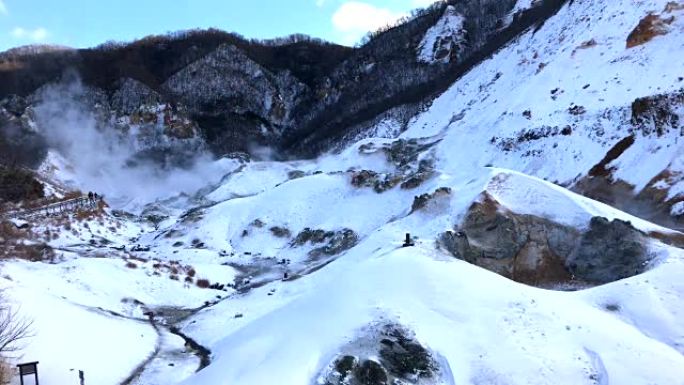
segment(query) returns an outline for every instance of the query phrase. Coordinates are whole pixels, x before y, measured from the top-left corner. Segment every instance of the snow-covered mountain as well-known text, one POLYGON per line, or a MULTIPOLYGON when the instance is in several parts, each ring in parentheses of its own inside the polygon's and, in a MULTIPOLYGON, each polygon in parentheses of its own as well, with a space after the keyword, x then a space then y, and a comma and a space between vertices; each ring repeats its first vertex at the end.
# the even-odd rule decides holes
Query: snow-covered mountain
MULTIPOLYGON (((579 0, 564 2, 521 0, 517 2, 443 2, 401 28, 375 38, 369 47, 353 52, 326 76, 318 107, 303 115, 292 102, 312 86, 294 73, 277 73, 230 45, 221 45, 179 70, 157 90, 138 80, 127 79, 112 94, 88 83, 48 84, 28 98, 8 98, 1 109, 13 125, 46 137, 48 150, 38 174, 54 198, 76 187, 105 194, 96 209, 45 216, 20 206, 2 221, 2 285, 9 300, 35 321, 36 334, 23 351, 25 360, 40 360, 41 384, 71 384, 84 369, 87 381, 100 384, 319 384, 323 385, 482 384, 681 384, 684 377, 684 250, 684 234, 678 231, 682 204, 681 119, 683 115, 684 62, 673 60, 684 53, 684 3, 661 0, 579 0), (286 158, 276 147, 249 147, 250 153, 210 158, 216 144, 197 115, 215 95, 243 100, 230 108, 257 114, 266 122, 260 132, 325 151, 316 156, 286 158), (407 39, 413 68, 430 68, 419 85, 433 87, 416 100, 360 104, 348 99, 364 89, 340 82, 375 84, 399 62, 378 60, 388 38, 407 39), (314 122, 341 108, 345 112, 316 131, 288 131, 286 122, 304 116, 314 122), (180 103, 167 103, 165 91, 177 93, 180 103), (473 34, 473 21, 489 33, 473 34), (196 87, 180 78, 201 77, 196 87)), ((397 86, 389 74, 387 90, 413 91, 416 83, 397 86)), ((241 142, 245 130, 232 136, 241 142)))

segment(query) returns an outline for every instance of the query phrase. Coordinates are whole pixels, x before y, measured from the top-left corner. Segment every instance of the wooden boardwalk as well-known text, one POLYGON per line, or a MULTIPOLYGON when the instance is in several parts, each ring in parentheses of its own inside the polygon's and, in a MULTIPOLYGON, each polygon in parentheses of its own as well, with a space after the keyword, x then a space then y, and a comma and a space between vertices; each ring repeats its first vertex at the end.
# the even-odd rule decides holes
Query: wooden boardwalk
POLYGON ((81 209, 91 210, 97 208, 101 198, 95 199, 90 198, 87 196, 83 196, 75 198, 52 203, 37 207, 0 213, 0 217, 3 217, 11 219, 26 219, 36 217, 45 216, 60 215, 66 212, 75 212, 81 209))

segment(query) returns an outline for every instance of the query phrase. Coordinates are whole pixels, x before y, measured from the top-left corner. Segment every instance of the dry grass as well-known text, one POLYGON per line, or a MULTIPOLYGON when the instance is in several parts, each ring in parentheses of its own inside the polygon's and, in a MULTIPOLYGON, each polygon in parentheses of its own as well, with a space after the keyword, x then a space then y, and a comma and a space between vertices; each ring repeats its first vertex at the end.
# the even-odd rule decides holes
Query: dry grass
POLYGON ((8 221, 2 221, 0 224, 0 237, 6 241, 4 242, 14 241, 27 238, 31 233, 26 229, 19 229, 12 223, 8 221))
POLYGON ((80 191, 77 190, 68 192, 61 198, 55 196, 42 199, 34 200, 26 203, 25 206, 27 208, 35 208, 51 204, 65 201, 78 198, 84 195, 80 191))
POLYGON ((28 245, 24 244, 17 244, 12 247, 9 247, 8 253, 6 257, 26 260, 32 262, 54 262, 56 255, 53 249, 49 245, 45 244, 28 245))
POLYGON ((196 282, 196 286, 203 289, 206 289, 210 287, 210 283, 209 280, 205 279, 198 279, 196 282))
POLYGON ((10 384, 12 379, 16 374, 16 369, 6 361, 4 359, 0 359, 0 384, 10 384))
POLYGON ((0 222, 0 259, 21 259, 33 262, 50 262, 54 261, 56 255, 53 249, 43 241, 52 240, 58 234, 49 232, 42 234, 36 234, 29 229, 20 229, 10 222, 0 222), (36 241, 44 239, 38 242, 36 241))

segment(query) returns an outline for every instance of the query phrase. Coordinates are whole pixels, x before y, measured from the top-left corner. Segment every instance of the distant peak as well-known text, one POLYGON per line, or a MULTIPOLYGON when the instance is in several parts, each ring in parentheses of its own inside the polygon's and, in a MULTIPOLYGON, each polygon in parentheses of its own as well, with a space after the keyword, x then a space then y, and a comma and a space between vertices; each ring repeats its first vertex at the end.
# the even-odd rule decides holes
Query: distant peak
POLYGON ((76 49, 71 47, 60 45, 36 44, 31 45, 26 45, 12 48, 0 53, 0 59, 5 59, 13 57, 19 57, 49 52, 66 51, 71 51, 76 49))

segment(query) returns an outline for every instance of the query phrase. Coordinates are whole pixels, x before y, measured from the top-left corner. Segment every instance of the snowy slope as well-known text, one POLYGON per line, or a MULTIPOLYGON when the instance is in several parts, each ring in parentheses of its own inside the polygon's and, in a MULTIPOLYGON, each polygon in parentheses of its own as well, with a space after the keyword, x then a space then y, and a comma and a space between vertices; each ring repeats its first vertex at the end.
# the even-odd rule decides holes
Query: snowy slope
MULTIPOLYGON (((74 383, 78 382, 78 370, 82 370, 86 373, 88 381, 99 384, 118 384, 142 361, 154 350, 156 334, 152 327, 142 322, 116 318, 95 308, 87 308, 51 293, 43 284, 29 285, 24 275, 8 273, 6 265, 3 269, 5 277, 0 284, 20 308, 22 316, 33 320, 32 330, 34 335, 22 351, 21 362, 40 361, 39 368, 41 383, 54 385, 74 383)), ((58 276, 52 276, 53 285, 58 286, 62 278, 58 276)), ((17 378, 14 384, 20 383, 17 378)))
MULTIPOLYGON (((253 292, 248 304, 257 314, 246 313, 252 322, 226 320, 219 315, 243 309, 240 303, 225 306, 199 318, 202 324, 218 323, 226 337, 214 343, 215 363, 185 384, 212 384, 311 383, 322 366, 333 359, 339 347, 358 336, 367 325, 394 319, 414 329, 421 341, 447 359, 452 375, 443 383, 578 384, 604 383, 609 378, 616 383, 644 383, 672 384, 681 383, 682 366, 681 339, 660 341, 657 334, 681 335, 682 325, 674 321, 681 310, 683 286, 662 276, 682 272, 681 259, 636 280, 605 287, 589 295, 549 292, 527 288, 425 249, 395 250, 386 246, 383 253, 367 254, 379 244, 391 244, 391 239, 376 236, 355 253, 309 280, 296 282, 277 291, 287 305, 269 303, 265 294, 269 287, 253 292), (663 296, 658 313, 652 313, 646 304, 650 298, 632 300, 645 290, 663 296), (610 313, 604 307, 614 303, 631 307, 627 312, 610 313), (642 331, 638 326, 659 324, 655 330, 642 331), (271 308, 265 315, 263 307, 271 308)), ((190 329, 210 342, 216 340, 216 333, 190 329)))
MULTIPOLYGON (((444 167, 461 169, 482 166, 489 164, 522 172, 569 185, 602 160, 610 148, 622 139, 630 135, 631 104, 636 98, 675 91, 684 87, 680 79, 684 70, 684 62, 672 60, 672 52, 682 52, 684 39, 684 14, 681 10, 672 12, 674 19, 666 36, 657 36, 646 44, 627 49, 625 40, 640 20, 650 12, 662 13, 668 1, 656 0, 635 2, 626 1, 577 1, 567 5, 537 31, 530 31, 464 76, 434 102, 428 111, 418 116, 402 136, 407 137, 432 136, 442 133, 446 136, 441 148, 441 159, 449 159, 444 167), (576 116, 568 110, 575 106, 582 106, 585 112, 576 116), (539 133, 539 138, 524 133, 539 133), (523 114, 529 110, 529 118, 523 114)), ((679 130, 671 130, 662 136, 636 134, 636 142, 615 163, 616 177, 634 185, 637 193, 654 177, 669 166, 679 167, 679 162, 674 162, 682 150, 679 130)))
MULTIPOLYGON (((426 218, 416 214, 381 227, 343 257, 314 275, 287 283, 275 282, 200 313, 184 329, 214 350, 215 363, 188 383, 309 383, 326 363, 333 359, 338 348, 358 336, 369 325, 395 320, 414 329, 419 338, 446 358, 454 374, 453 383, 487 383, 515 379, 514 383, 599 383, 609 377, 619 383, 679 383, 677 369, 682 363, 682 324, 676 320, 682 304, 682 287, 674 277, 683 269, 681 252, 666 247, 660 251, 666 256, 662 265, 646 275, 581 293, 558 293, 535 289, 516 284, 436 252, 431 242, 422 240, 416 249, 397 249, 401 233, 420 223, 419 234, 429 237, 430 221, 441 222, 438 216, 425 223, 426 218), (656 300, 660 310, 653 313, 646 304, 656 300), (605 310, 608 305, 617 305, 618 310, 605 310), (240 318, 230 318, 235 314, 245 314, 240 318)), ((505 197, 509 207, 524 207, 529 195, 510 193, 497 178, 504 175, 510 186, 530 186, 522 192, 537 191, 536 207, 542 209, 566 200, 584 205, 589 201, 552 185, 514 173, 494 171, 491 179, 479 182, 473 192, 486 188, 499 197, 505 197), (510 176, 525 179, 512 181, 510 176)), ((630 217, 604 205, 593 204, 583 216, 616 214, 624 219, 630 217)), ((466 198, 449 206, 464 209, 466 198)), ((568 221, 582 221, 569 214, 568 221)), ((310 182, 311 191, 318 180, 310 182)))

